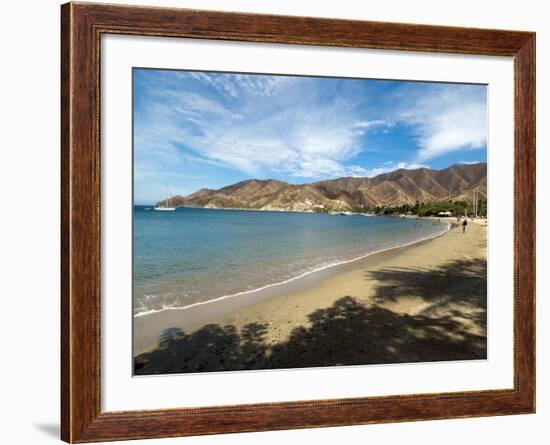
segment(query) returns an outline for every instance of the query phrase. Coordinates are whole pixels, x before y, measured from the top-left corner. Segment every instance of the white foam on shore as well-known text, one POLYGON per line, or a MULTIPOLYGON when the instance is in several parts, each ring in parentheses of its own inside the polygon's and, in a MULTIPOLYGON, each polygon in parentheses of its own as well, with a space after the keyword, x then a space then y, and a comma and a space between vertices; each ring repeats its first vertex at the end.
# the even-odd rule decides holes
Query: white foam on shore
POLYGON ((451 227, 451 223, 447 222, 447 226, 444 230, 432 235, 402 244, 390 245, 384 248, 370 252, 364 255, 351 259, 328 264, 303 273, 295 277, 282 281, 268 284, 264 286, 251 290, 243 291, 228 295, 221 296, 207 301, 194 303, 184 306, 167 306, 160 309, 152 309, 134 314, 134 317, 140 317, 169 310, 184 310, 199 306, 210 304, 227 299, 259 292, 266 289, 287 284, 304 277, 330 268, 347 264, 366 258, 372 255, 399 248, 405 247, 436 238, 443 235, 449 231, 451 227))

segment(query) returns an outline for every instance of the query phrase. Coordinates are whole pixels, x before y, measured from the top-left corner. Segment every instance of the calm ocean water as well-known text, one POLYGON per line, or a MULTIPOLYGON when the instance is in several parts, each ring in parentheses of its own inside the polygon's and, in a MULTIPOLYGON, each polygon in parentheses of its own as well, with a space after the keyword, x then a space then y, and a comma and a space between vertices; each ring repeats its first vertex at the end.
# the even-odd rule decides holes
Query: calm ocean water
POLYGON ((143 206, 134 206, 134 313, 139 314, 170 307, 183 307, 229 295, 238 294, 293 279, 321 269, 365 256, 373 252, 435 236, 447 230, 447 224, 425 221, 387 217, 345 216, 331 216, 327 214, 197 209, 193 208, 180 208, 173 212, 145 211, 143 206))

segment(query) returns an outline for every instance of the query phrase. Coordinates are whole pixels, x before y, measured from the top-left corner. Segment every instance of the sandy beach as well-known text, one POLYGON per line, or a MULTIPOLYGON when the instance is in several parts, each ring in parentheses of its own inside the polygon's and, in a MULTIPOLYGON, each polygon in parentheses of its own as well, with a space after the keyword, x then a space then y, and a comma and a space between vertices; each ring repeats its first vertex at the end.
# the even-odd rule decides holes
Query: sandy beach
POLYGON ((465 233, 455 225, 446 234, 434 239, 376 254, 279 288, 274 288, 259 294, 234 298, 185 310, 169 310, 134 318, 135 374, 147 374, 331 366, 451 360, 486 359, 486 265, 487 229, 484 221, 469 224, 465 233))

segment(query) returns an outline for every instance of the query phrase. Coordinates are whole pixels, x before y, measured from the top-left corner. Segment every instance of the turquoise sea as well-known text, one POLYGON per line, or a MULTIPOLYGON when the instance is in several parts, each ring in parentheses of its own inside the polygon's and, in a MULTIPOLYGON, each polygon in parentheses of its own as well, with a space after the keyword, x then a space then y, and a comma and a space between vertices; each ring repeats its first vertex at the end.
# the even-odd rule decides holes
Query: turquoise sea
POLYGON ((146 206, 135 206, 133 228, 133 284, 134 314, 140 314, 172 307, 184 307, 211 300, 237 295, 291 280, 386 249, 437 236, 447 230, 447 223, 393 217, 356 215, 350 216, 339 216, 316 213, 222 210, 191 208, 179 208, 173 212, 161 212, 145 210, 146 206))

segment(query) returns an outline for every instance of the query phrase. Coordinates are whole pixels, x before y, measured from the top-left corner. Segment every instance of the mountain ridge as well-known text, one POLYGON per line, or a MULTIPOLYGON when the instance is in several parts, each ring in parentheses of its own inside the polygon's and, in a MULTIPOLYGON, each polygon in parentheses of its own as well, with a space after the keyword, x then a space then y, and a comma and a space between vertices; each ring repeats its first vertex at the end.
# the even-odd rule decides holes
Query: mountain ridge
POLYGON ((265 210, 306 211, 347 211, 357 209, 370 209, 378 207, 392 207, 419 202, 427 203, 449 199, 456 201, 471 201, 472 190, 477 190, 482 198, 487 196, 487 163, 474 164, 455 164, 440 170, 424 168, 412 169, 401 169, 371 177, 345 177, 300 184, 292 184, 274 179, 249 179, 217 189, 203 188, 186 196, 176 195, 168 200, 160 201, 157 205, 189 206, 211 208, 231 208, 265 210))

